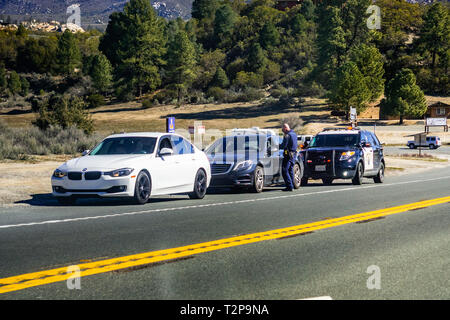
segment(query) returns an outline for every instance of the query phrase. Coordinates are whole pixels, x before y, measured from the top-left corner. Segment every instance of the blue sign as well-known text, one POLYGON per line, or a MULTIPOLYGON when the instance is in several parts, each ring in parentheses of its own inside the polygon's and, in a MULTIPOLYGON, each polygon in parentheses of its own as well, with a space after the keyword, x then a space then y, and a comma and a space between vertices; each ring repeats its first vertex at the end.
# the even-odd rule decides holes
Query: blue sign
POLYGON ((166 118, 166 129, 167 133, 175 133, 175 117, 170 117, 166 118))

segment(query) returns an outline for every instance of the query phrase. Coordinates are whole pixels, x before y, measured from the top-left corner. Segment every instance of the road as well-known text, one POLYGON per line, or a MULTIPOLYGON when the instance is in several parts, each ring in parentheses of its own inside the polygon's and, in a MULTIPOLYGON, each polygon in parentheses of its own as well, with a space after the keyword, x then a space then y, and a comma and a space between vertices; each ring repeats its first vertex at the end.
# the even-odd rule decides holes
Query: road
POLYGON ((339 180, 331 186, 313 184, 291 193, 282 192, 280 188, 271 188, 261 194, 211 193, 203 200, 190 200, 185 196, 157 197, 145 206, 135 206, 120 200, 83 200, 75 207, 60 207, 53 199, 35 206, 19 206, 0 209, 0 299, 260 299, 289 300, 325 296, 335 299, 450 299, 449 255, 450 241, 450 167, 420 174, 388 177, 382 186, 367 178, 361 187, 339 180), (96 272, 68 282, 63 276, 59 281, 48 276, 50 270, 106 261, 110 267, 121 265, 115 258, 121 258, 135 267, 118 267, 114 272, 100 266, 90 268, 96 272), (179 254, 172 256, 166 250, 159 253, 159 263, 150 263, 137 254, 195 245, 197 249, 188 248, 171 250, 179 254), (385 209, 377 219, 354 221, 354 215, 400 206, 399 212, 385 209), (299 225, 301 231, 288 237, 273 230, 299 225), (405 205, 433 199, 442 200, 410 207, 405 205), (37 281, 28 288, 20 287, 32 280, 37 281), (232 239, 219 245, 210 241, 232 239), (308 227, 315 222, 329 225, 308 227))

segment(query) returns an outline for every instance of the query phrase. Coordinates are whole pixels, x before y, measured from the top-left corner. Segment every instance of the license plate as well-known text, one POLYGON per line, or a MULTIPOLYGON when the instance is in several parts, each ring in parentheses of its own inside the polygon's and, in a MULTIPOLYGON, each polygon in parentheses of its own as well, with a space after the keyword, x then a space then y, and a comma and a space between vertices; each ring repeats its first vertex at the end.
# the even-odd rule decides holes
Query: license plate
POLYGON ((315 167, 315 171, 326 171, 326 165, 318 165, 316 166, 315 167))

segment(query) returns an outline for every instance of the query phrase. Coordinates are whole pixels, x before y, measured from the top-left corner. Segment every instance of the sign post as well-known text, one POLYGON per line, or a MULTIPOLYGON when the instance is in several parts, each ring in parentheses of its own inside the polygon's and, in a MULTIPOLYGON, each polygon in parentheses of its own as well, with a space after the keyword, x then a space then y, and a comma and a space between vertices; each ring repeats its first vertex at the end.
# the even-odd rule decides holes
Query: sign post
POLYGON ((169 133, 175 133, 175 117, 170 117, 166 118, 166 132, 169 133))
POLYGON ((356 108, 350 107, 350 118, 351 124, 353 128, 357 126, 357 112, 356 108))

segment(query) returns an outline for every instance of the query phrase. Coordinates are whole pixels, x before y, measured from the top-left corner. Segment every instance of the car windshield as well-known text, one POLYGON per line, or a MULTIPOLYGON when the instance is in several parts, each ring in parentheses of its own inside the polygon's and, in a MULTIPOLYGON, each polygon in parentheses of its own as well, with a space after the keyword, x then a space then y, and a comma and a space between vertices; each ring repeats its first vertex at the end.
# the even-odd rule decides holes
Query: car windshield
POLYGON ((227 153, 232 153, 236 152, 238 153, 251 152, 249 153, 258 152, 263 152, 265 146, 266 140, 265 136, 256 136, 231 136, 220 139, 213 143, 206 151, 206 153, 211 155, 227 153))
POLYGON ((358 144, 358 140, 359 134, 322 134, 316 136, 311 143, 309 147, 344 147, 355 146, 358 144))
POLYGON ((120 137, 116 138, 109 138, 104 140, 89 153, 90 156, 99 155, 139 154, 152 154, 154 151, 156 143, 157 138, 145 137, 120 137))

